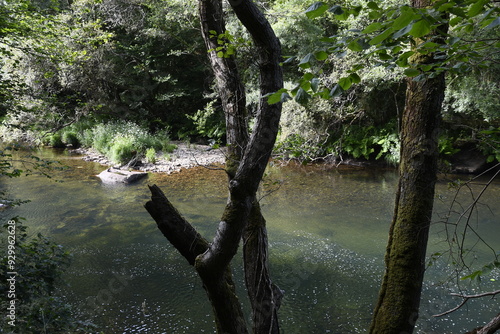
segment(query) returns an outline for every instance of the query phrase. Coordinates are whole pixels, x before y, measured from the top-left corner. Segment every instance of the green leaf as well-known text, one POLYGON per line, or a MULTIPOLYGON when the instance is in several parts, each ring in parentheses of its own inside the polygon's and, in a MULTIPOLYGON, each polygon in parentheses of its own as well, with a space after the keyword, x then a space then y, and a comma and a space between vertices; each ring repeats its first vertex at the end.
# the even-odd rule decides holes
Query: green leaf
POLYGON ((433 67, 433 65, 431 64, 425 64, 427 65, 423 65, 420 67, 422 71, 426 72, 430 71, 433 67))
POLYGON ((463 18, 458 16, 453 18, 449 21, 449 25, 452 27, 454 27, 460 23, 463 19, 463 18))
POLYGON ((449 7, 449 12, 461 18, 466 18, 467 16, 467 15, 463 9, 457 6, 455 6, 450 8, 449 7))
POLYGON ((320 81, 319 78, 313 78, 311 81, 311 89, 315 92, 319 91, 318 90, 319 85, 320 81))
POLYGON ((357 39, 352 41, 346 46, 351 50, 357 52, 359 52, 363 50, 363 48, 361 44, 359 43, 357 39))
POLYGON ((410 24, 408 25, 394 33, 393 38, 396 39, 408 33, 413 28, 413 24, 410 24))
POLYGON ((390 36, 393 30, 391 29, 393 28, 388 28, 390 29, 386 29, 386 30, 369 41, 370 46, 371 45, 375 45, 379 44, 390 36))
POLYGON ((303 80, 305 81, 309 81, 314 78, 314 75, 312 73, 308 72, 303 75, 303 80))
POLYGON ((374 10, 369 12, 368 16, 370 20, 376 20, 380 18, 383 14, 383 11, 381 10, 374 10))
POLYGON ((446 12, 449 9, 456 5, 457 4, 453 1, 452 1, 444 3, 440 7, 439 5, 438 11, 442 12, 446 12))
POLYGON ((342 87, 338 84, 336 84, 332 90, 330 92, 330 97, 335 98, 340 96, 341 94, 342 96, 343 91, 342 87))
POLYGON ((344 11, 340 5, 335 5, 331 7, 328 11, 334 14, 335 15, 340 15, 344 14, 344 11))
POLYGON ((396 19, 392 25, 393 30, 399 30, 405 27, 411 23, 414 20, 420 16, 416 14, 415 14, 411 8, 408 7, 404 7, 402 12, 400 16, 396 19))
POLYGON ((350 77, 353 84, 361 82, 361 79, 357 73, 351 73, 349 77, 350 77))
POLYGON ((484 28, 487 29, 491 29, 498 26, 499 24, 500 26, 500 17, 496 17, 491 23, 484 28))
POLYGON ((369 9, 378 10, 380 9, 376 2, 372 1, 371 1, 367 3, 367 6, 369 9))
POLYGON ((415 77, 419 75, 420 73, 420 71, 416 69, 413 68, 409 68, 404 70, 404 74, 409 77, 415 77))
POLYGON ((379 22, 375 22, 366 27, 362 32, 364 34, 368 34, 381 29, 382 28, 382 24, 379 22))
POLYGON ((463 280, 469 279, 473 280, 477 278, 479 279, 482 272, 480 271, 476 271, 471 274, 463 277, 460 279, 463 280))
POLYGON ((467 14, 469 18, 476 16, 482 12, 484 5, 490 0, 478 0, 471 6, 467 14))
POLYGON ((271 104, 275 104, 281 102, 282 100, 282 94, 286 93, 286 89, 282 88, 276 92, 268 95, 267 98, 267 103, 271 105, 271 104))
POLYGON ((349 76, 350 77, 341 78, 338 83, 339 86, 345 91, 349 89, 352 85, 353 83, 351 77, 349 76))
POLYGON ((392 59, 392 56, 391 56, 384 52, 380 52, 379 54, 378 52, 378 57, 382 60, 384 61, 392 59))
POLYGON ((319 61, 322 61, 327 59, 329 55, 327 52, 323 51, 319 51, 314 54, 315 58, 319 61))
POLYGON ((298 65, 302 68, 306 69, 311 67, 311 65, 310 63, 314 56, 312 53, 310 53, 308 54, 302 58, 298 65))
POLYGON ((317 2, 313 4, 308 8, 307 8, 305 12, 306 16, 310 19, 313 19, 320 16, 325 13, 328 9, 329 6, 325 4, 322 2, 317 2))
POLYGON ((431 31, 431 24, 425 18, 414 23, 412 28, 409 33, 412 37, 418 38, 422 37, 430 33, 431 31))
POLYGON ((303 88, 299 88, 295 97, 295 99, 298 103, 302 104, 306 104, 308 101, 310 97, 310 96, 303 88))

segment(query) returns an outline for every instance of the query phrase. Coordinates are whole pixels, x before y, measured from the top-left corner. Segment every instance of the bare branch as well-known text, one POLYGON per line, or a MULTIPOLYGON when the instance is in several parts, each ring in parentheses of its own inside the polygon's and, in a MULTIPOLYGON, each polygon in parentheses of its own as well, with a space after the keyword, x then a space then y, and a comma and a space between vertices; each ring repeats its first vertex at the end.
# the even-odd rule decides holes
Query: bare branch
POLYGON ((432 316, 435 317, 440 317, 451 313, 459 309, 464 305, 465 305, 468 300, 472 299, 485 297, 490 296, 495 296, 498 294, 500 294, 500 290, 495 290, 497 291, 492 291, 484 293, 472 295, 467 295, 454 293, 450 294, 453 296, 457 296, 463 298, 462 302, 457 306, 449 310, 439 314, 435 315, 432 316))

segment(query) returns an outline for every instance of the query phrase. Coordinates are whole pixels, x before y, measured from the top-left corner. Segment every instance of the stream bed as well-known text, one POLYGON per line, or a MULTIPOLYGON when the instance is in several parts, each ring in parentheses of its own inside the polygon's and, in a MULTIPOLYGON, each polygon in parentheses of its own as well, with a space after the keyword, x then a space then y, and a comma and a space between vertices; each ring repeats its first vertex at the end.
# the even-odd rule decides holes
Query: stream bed
MULTIPOLYGON (((82 316, 89 318, 105 333, 214 333, 214 327, 210 305, 196 273, 162 235, 143 206, 149 198, 148 184, 157 184, 186 218, 208 239, 212 238, 226 201, 227 190, 226 177, 223 171, 198 167, 172 174, 153 174, 134 184, 105 185, 96 177, 105 167, 59 151, 44 150, 38 153, 41 157, 59 160, 69 168, 55 172, 52 179, 37 175, 10 179, 3 178, 1 186, 10 196, 32 201, 26 204, 0 212, 2 224, 15 215, 25 217, 30 234, 40 232, 61 244, 74 254, 73 263, 64 276, 67 284, 61 292, 82 316)), ((271 166, 266 173, 259 196, 268 227, 271 273, 275 282, 286 293, 279 314, 283 333, 366 333, 369 325, 383 270, 383 259, 393 208, 398 173, 393 169, 372 169, 338 168, 323 165, 301 166, 291 164, 287 166, 271 166)), ((453 314, 438 318, 432 316, 454 307, 460 303, 460 299, 449 294, 460 291, 453 279, 455 274, 447 252, 450 239, 460 237, 465 229, 463 211, 471 202, 471 195, 463 191, 456 197, 448 182, 465 179, 469 176, 442 175, 437 185, 434 221, 431 231, 428 254, 432 264, 427 270, 420 317, 417 323, 417 333, 462 333, 481 325, 499 312, 500 304, 497 299, 472 301, 453 314), (446 254, 435 259, 429 255, 438 253, 446 254), (450 214, 450 205, 455 198, 455 203, 450 214), (442 223, 448 215, 450 224, 442 223)), ((475 259, 471 267, 476 271, 493 259, 494 252, 485 243, 498 252, 500 248, 500 181, 495 179, 480 200, 480 204, 470 217, 465 247, 470 250, 469 257, 475 259)), ((494 272, 479 284, 462 281, 460 288, 469 294, 500 289, 500 273, 494 272)), ((248 306, 244 289, 241 257, 237 256, 233 262, 233 269, 243 304, 248 306)), ((481 178, 468 188, 477 195, 489 179, 481 178)))

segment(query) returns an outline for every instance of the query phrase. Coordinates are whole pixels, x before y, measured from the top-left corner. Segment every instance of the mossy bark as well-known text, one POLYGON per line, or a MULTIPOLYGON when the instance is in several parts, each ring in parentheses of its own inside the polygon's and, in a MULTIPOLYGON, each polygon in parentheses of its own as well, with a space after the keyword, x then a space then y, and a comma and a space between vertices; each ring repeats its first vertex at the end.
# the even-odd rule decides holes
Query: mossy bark
MULTIPOLYGON (((438 140, 441 106, 444 96, 445 85, 443 73, 435 77, 417 81, 408 78, 405 108, 403 112, 401 131, 401 159, 399 169, 399 181, 396 196, 395 210, 390 229, 385 258, 386 267, 370 330, 374 334, 393 334, 412 333, 418 316, 422 284, 425 270, 425 257, 434 199, 434 191, 437 174, 438 140)), ((413 1, 414 6, 430 5, 430 1, 413 1)), ((430 62, 433 58, 425 57, 419 61, 430 62)))
POLYGON ((394 215, 390 230, 389 239, 385 257, 386 269, 370 333, 412 333, 418 314, 421 290, 425 266, 425 257, 434 199, 434 188, 436 180, 438 151, 437 145, 441 103, 443 98, 444 86, 444 74, 436 78, 416 82, 409 79, 406 105, 402 122, 401 145, 401 162, 399 168, 399 178, 394 215))

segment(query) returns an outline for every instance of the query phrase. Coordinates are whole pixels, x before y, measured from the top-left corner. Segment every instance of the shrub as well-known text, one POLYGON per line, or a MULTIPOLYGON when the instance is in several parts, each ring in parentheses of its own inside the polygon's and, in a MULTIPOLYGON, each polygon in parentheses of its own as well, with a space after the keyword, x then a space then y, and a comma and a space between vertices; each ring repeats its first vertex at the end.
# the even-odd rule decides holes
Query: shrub
POLYGON ((56 148, 61 148, 65 147, 65 144, 63 142, 62 137, 60 133, 55 133, 51 135, 50 135, 48 144, 53 147, 56 148))
POLYGON ((220 107, 215 106, 216 100, 212 100, 206 105, 204 109, 197 111, 193 116, 187 115, 186 116, 193 121, 196 128, 196 134, 218 141, 221 141, 225 134, 226 130, 225 123, 224 114, 220 107))
POLYGON ((108 156, 113 162, 118 163, 125 163, 129 161, 138 153, 134 144, 134 138, 127 136, 115 136, 108 152, 108 156))
POLYGON ((72 131, 64 131, 62 135, 62 142, 66 145, 70 145, 75 148, 80 146, 80 142, 77 136, 76 132, 72 131))
POLYGON ((154 148, 150 148, 146 150, 146 154, 145 154, 147 162, 152 163, 154 164, 156 161, 156 150, 154 148))

